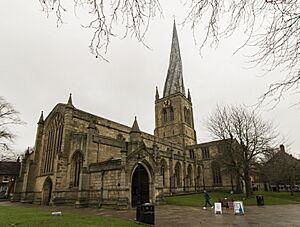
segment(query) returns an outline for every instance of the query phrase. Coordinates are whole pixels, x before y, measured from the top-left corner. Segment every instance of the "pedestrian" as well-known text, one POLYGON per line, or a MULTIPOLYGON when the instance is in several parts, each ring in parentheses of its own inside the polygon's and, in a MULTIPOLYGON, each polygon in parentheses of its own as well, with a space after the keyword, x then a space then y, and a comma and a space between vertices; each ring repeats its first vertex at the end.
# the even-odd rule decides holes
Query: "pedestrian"
POLYGON ((207 205, 208 203, 211 207, 211 208, 215 207, 210 203, 210 197, 207 191, 205 190, 204 189, 204 194, 205 204, 203 208, 203 209, 207 209, 207 205))

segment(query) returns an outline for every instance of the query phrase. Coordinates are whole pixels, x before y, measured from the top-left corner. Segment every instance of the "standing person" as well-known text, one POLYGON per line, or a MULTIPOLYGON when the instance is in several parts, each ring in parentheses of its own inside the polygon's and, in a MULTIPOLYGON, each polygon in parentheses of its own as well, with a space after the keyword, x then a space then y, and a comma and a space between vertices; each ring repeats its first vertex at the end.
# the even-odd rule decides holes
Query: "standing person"
POLYGON ((204 194, 205 204, 203 208, 203 209, 207 209, 207 205, 208 203, 211 207, 211 208, 215 207, 210 203, 210 197, 207 191, 205 190, 204 189, 204 194))

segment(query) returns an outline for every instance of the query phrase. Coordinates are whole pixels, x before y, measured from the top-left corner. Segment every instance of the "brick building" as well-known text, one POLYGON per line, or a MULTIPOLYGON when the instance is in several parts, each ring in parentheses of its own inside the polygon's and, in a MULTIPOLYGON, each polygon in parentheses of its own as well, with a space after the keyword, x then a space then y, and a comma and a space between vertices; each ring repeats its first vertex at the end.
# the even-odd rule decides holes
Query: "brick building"
POLYGON ((19 173, 20 168, 20 164, 19 159, 18 157, 17 161, 0 161, 0 198, 7 198, 11 195, 13 194, 14 190, 15 181, 19 173))

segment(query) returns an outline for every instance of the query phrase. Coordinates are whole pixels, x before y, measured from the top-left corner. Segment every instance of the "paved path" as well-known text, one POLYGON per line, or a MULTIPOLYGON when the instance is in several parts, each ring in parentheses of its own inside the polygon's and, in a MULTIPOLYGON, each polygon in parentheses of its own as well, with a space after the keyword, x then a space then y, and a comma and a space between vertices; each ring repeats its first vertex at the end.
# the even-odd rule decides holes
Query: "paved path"
MULTIPOLYGON (((222 226, 248 226, 275 227, 279 226, 290 227, 300 227, 300 204, 295 205, 287 205, 265 206, 261 207, 253 206, 245 207, 245 216, 234 215, 232 211, 227 210, 221 215, 215 215, 211 209, 203 210, 202 208, 182 206, 167 205, 157 206, 155 208, 155 219, 157 227, 199 227, 203 226, 207 227, 222 226)), ((0 206, 22 206, 39 208, 47 210, 51 210, 55 209, 64 212, 70 212, 92 214, 102 216, 111 216, 134 220, 135 218, 135 211, 134 209, 118 211, 116 210, 100 209, 87 208, 79 209, 64 206, 55 208, 29 204, 14 203, 6 202, 0 202, 0 206)))

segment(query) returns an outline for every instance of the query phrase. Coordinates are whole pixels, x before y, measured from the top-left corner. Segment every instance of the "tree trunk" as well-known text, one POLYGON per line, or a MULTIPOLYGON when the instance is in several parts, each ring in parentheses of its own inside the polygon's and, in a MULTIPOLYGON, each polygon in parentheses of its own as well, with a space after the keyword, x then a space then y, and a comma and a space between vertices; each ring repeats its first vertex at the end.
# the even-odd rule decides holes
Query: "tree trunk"
POLYGON ((241 183, 240 180, 241 180, 239 175, 237 173, 236 175, 236 180, 235 178, 236 184, 235 194, 236 193, 242 193, 241 183))
POLYGON ((253 193, 252 188, 250 175, 248 170, 245 170, 244 172, 245 182, 246 196, 247 198, 251 197, 253 193))

